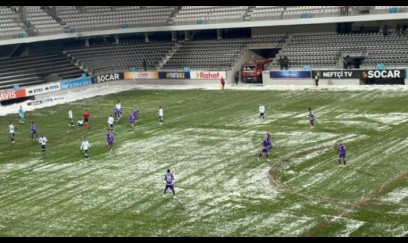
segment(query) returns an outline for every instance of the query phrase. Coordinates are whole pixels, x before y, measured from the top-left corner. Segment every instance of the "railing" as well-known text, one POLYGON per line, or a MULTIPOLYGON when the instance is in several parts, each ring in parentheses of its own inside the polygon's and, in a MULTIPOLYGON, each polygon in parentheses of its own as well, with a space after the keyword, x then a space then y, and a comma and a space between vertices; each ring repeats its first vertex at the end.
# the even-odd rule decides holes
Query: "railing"
MULTIPOLYGON (((340 69, 338 66, 334 65, 320 66, 322 65, 310 65, 311 69, 314 70, 318 69, 319 70, 347 70, 343 68, 343 65, 340 69)), ((347 69, 350 70, 376 70, 377 65, 371 64, 366 64, 363 62, 364 63, 360 65, 360 68, 350 67, 347 69)), ((384 64, 385 68, 383 69, 407 69, 408 67, 408 63, 407 65, 397 64, 384 64)), ((303 70, 303 66, 299 65, 293 65, 295 66, 290 66, 289 65, 288 70, 303 70)), ((274 66, 270 65, 269 70, 273 70, 273 71, 277 70, 281 70, 279 66, 274 66)))
POLYGON ((220 19, 202 19, 198 17, 197 18, 197 19, 192 20, 188 20, 178 21, 175 19, 173 19, 173 25, 188 25, 207 24, 216 24, 229 23, 242 22, 244 21, 243 17, 239 17, 220 19))
MULTIPOLYGON (((308 9, 301 9, 287 10, 272 12, 253 12, 251 18, 250 16, 250 21, 261 21, 280 20, 284 20, 304 18, 321 18, 328 17, 351 16, 381 14, 394 14, 388 9, 372 9, 366 13, 355 8, 348 11, 340 11, 339 7, 335 8, 308 9), (315 12, 318 10, 320 12, 315 12)), ((240 22, 245 20, 240 18, 222 19, 218 19, 212 20, 202 19, 198 16, 194 20, 178 21, 174 20, 174 25, 193 24, 197 24, 197 21, 201 21, 200 24, 226 23, 233 22, 240 22)), ((401 7, 401 5, 395 13, 408 13, 408 7, 401 7)))
MULTIPOLYGON (((384 64, 384 69, 408 69, 408 64, 384 64)), ((363 62, 363 64, 359 66, 361 70, 369 69, 371 70, 375 70, 377 66, 377 64, 368 64, 363 62)))
POLYGON ((399 6, 396 12, 389 11, 389 8, 383 9, 378 9, 372 8, 375 6, 369 6, 370 8, 369 12, 365 12, 355 8, 348 11, 340 11, 340 7, 336 8, 307 9, 284 10, 277 12, 263 12, 270 14, 265 15, 254 13, 251 18, 252 21, 278 20, 296 19, 303 18, 317 18, 328 17, 349 16, 368 15, 383 14, 404 13, 408 12, 408 6, 399 6), (333 10, 335 11, 324 11, 329 9, 333 10), (316 12, 317 9, 321 12, 316 12), (323 12, 320 11, 323 10, 323 12))

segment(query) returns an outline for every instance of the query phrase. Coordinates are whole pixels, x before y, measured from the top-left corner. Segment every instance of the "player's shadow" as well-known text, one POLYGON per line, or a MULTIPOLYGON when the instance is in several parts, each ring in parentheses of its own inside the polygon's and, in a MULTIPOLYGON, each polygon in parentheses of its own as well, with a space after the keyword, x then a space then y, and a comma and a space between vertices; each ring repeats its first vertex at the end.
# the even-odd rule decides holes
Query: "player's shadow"
POLYGON ((357 168, 356 172, 366 175, 366 176, 375 177, 375 175, 370 173, 368 173, 362 170, 358 169, 357 168))
POLYGON ((182 202, 178 199, 173 199, 174 208, 181 211, 185 211, 186 209, 182 202))

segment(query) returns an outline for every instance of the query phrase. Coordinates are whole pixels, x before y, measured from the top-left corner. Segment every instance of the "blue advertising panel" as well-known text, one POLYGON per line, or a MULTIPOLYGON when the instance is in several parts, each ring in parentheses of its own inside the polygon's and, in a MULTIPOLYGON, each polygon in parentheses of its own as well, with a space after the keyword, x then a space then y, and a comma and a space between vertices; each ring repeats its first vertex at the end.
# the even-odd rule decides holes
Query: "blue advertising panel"
POLYGON ((270 78, 283 79, 292 79, 307 78, 311 78, 311 72, 309 71, 304 71, 286 70, 281 70, 279 71, 270 71, 270 78))
POLYGON ((159 79, 190 79, 190 72, 159 72, 159 79))
POLYGON ((61 90, 70 89, 77 87, 85 86, 90 85, 92 84, 92 80, 91 77, 84 77, 86 78, 82 78, 71 80, 69 80, 61 82, 61 90))

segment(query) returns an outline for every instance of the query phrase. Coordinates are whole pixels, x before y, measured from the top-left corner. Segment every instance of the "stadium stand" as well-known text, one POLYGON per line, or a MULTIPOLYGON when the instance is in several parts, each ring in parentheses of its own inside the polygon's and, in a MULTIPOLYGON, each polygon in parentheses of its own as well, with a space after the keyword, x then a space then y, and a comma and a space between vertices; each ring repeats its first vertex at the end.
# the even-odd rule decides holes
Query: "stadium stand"
POLYGON ((27 33, 24 29, 24 25, 21 20, 18 14, 15 13, 12 9, 5 6, 0 6, 0 39, 11 39, 16 38, 23 37, 28 34, 27 33))
POLYGON ((404 13, 408 12, 408 6, 374 6, 372 13, 382 14, 389 13, 404 13))
POLYGON ((287 56, 290 61, 289 68, 302 68, 306 65, 322 68, 342 68, 342 59, 345 55, 354 54, 364 56, 363 67, 374 67, 378 63, 383 63, 388 66, 397 67, 408 63, 407 36, 390 35, 386 39, 380 33, 355 34, 316 33, 304 35, 298 34, 290 38, 286 35, 269 35, 246 38, 192 40, 178 43, 170 42, 156 42, 148 43, 129 41, 125 41, 119 45, 113 44, 107 44, 101 45, 95 44, 90 47, 83 47, 67 48, 66 53, 75 58, 77 62, 95 73, 117 70, 127 70, 132 67, 142 68, 142 63, 144 59, 149 63, 151 68, 157 68, 165 56, 174 51, 168 60, 163 65, 162 70, 182 69, 187 66, 193 69, 204 68, 210 70, 229 70, 241 56, 247 48, 264 46, 275 47, 280 43, 285 44, 271 65, 272 69, 278 69, 279 65, 277 61, 280 57, 287 56))
POLYGON ((24 7, 26 20, 35 28, 39 35, 51 34, 62 33, 64 32, 64 28, 53 18, 49 15, 39 6, 26 6, 24 7))
POLYGON ((244 15, 248 8, 248 6, 182 6, 181 10, 175 14, 174 23, 179 25, 182 24, 200 24, 217 23, 232 22, 243 21, 244 15))
MULTIPOLYGON (((400 65, 408 64, 408 46, 407 48, 408 35, 398 36, 394 34, 386 37, 379 33, 338 34, 332 33, 323 33, 321 34, 295 35, 290 39, 285 47, 280 51, 277 59, 282 56, 287 56, 290 61, 290 67, 295 68, 300 68, 305 65, 309 65, 313 67, 342 68, 342 57, 352 52, 365 57, 362 67, 375 67, 377 63, 383 63, 389 66, 396 67, 400 65)), ((271 64, 272 67, 276 68, 280 65, 276 61, 271 64)))
POLYGON ((95 30, 123 28, 125 26, 127 28, 139 26, 156 26, 165 25, 170 15, 175 8, 175 6, 148 6, 150 7, 141 9, 140 6, 86 6, 81 8, 77 8, 70 6, 58 6, 58 15, 65 24, 67 29, 84 30, 95 30))
POLYGON ((171 58, 163 67, 165 69, 180 69, 185 66, 192 68, 204 68, 214 70, 222 70, 229 69, 242 54, 246 45, 247 39, 243 39, 238 39, 210 40, 187 41, 175 52, 171 58))
POLYGON ((170 41, 154 42, 145 43, 137 40, 122 40, 120 44, 108 43, 96 43, 92 44, 88 47, 75 45, 76 46, 68 47, 68 46, 64 48, 66 54, 78 63, 86 68, 93 73, 99 74, 104 72, 128 70, 133 67, 135 67, 142 70, 143 66, 143 60, 146 60, 149 69, 156 69, 158 64, 172 48, 175 48, 175 43, 170 41))
POLYGON ((0 59, 0 89, 5 89, 12 88, 16 84, 22 87, 44 83, 46 82, 46 76, 53 74, 57 74, 60 79, 78 78, 83 72, 66 58, 60 51, 56 52, 52 52, 20 57, 15 57, 0 59))

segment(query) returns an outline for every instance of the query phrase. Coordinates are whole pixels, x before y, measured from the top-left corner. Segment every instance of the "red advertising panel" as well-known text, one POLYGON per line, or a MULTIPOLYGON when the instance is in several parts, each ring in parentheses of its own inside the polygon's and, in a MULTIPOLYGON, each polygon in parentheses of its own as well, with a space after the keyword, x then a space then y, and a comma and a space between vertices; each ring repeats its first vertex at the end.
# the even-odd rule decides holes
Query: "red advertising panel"
POLYGON ((24 89, 20 89, 18 90, 8 90, 0 91, 0 101, 2 101, 14 99, 26 97, 26 90, 24 89))

